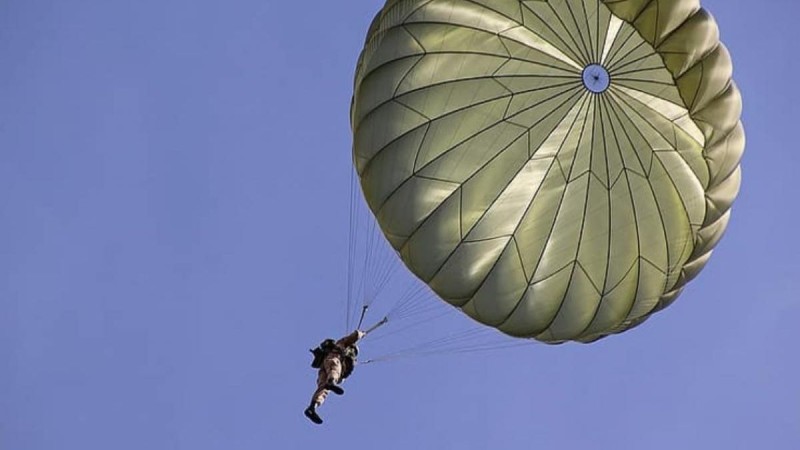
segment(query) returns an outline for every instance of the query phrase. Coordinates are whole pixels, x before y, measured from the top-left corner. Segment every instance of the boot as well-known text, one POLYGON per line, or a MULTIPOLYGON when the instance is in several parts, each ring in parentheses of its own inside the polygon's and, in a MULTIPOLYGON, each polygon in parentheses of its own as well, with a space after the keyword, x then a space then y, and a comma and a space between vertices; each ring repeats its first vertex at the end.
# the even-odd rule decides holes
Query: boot
POLYGON ((343 395, 345 390, 341 387, 331 382, 325 386, 325 390, 326 389, 338 395, 343 395))
POLYGON ((316 406, 313 402, 305 409, 304 414, 309 420, 318 425, 323 423, 323 421, 316 411, 316 406))

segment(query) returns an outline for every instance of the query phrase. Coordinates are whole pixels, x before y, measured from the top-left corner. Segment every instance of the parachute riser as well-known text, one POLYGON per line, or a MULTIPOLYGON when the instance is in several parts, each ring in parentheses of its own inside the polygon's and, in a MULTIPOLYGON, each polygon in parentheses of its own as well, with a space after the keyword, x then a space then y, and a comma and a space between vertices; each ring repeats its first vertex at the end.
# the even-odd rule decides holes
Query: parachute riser
POLYGON ((368 304, 363 306, 358 324, 356 328, 360 328, 362 324, 366 314, 369 307, 369 305, 368 304))
POLYGON ((387 323, 388 323, 388 317, 384 317, 383 319, 365 331, 365 336, 376 330, 387 323))

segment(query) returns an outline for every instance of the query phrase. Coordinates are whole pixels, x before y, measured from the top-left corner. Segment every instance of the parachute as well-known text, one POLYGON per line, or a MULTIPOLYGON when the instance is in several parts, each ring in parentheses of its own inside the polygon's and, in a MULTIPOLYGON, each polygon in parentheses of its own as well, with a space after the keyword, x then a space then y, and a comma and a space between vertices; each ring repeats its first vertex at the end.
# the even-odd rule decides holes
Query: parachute
POLYGON ((705 265, 724 232, 740 185, 740 161, 744 146, 740 94, 732 79, 731 59, 712 16, 694 0, 389 0, 372 22, 356 70, 351 117, 354 165, 367 203, 384 235, 407 267, 442 299, 477 321, 513 337, 532 338, 546 343, 589 342, 633 328, 672 303, 705 265))

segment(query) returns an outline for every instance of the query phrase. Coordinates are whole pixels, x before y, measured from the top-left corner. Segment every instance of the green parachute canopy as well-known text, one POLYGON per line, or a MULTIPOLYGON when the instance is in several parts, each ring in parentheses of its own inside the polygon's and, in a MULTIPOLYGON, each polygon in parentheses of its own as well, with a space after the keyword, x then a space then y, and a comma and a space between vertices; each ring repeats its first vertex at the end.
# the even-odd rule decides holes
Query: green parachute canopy
POLYGON ((674 301, 688 281, 698 274, 725 230, 740 183, 739 163, 744 147, 740 94, 733 82, 730 55, 720 41, 715 20, 694 0, 389 0, 373 21, 357 66, 351 120, 354 137, 354 161, 365 197, 383 232, 409 269, 443 299, 478 321, 510 335, 557 343, 571 340, 587 342, 632 328, 674 301))

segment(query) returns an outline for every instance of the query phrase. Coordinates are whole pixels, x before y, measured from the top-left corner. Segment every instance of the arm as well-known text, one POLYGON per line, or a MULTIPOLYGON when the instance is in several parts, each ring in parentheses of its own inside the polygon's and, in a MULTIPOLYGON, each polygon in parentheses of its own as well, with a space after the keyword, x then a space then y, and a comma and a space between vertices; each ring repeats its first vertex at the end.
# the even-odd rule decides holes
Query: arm
POLYGON ((352 333, 342 338, 336 342, 336 346, 347 347, 353 345, 361 339, 365 334, 362 330, 357 330, 352 333))

